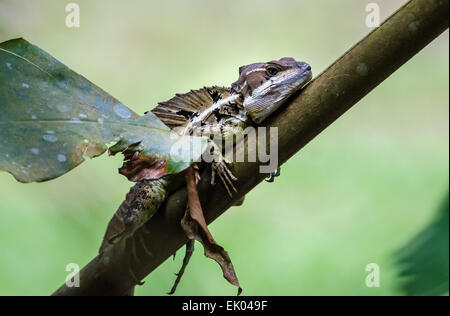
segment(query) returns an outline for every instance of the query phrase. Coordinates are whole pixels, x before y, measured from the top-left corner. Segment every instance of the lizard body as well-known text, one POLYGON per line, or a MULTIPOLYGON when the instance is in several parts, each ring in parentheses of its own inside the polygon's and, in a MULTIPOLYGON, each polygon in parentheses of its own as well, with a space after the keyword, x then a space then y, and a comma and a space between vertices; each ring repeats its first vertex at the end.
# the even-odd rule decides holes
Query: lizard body
MULTIPOLYGON (((151 112, 157 116, 160 120, 175 132, 181 135, 201 135, 205 134, 219 135, 221 140, 227 139, 250 125, 256 125, 262 122, 281 106, 286 99, 305 85, 312 77, 311 68, 307 63, 299 62, 292 58, 284 58, 266 63, 256 63, 240 67, 238 80, 232 84, 230 88, 214 86, 191 91, 185 94, 178 94, 170 100, 159 103, 151 112)), ((110 246, 119 240, 123 240, 132 236, 134 231, 150 219, 160 207, 168 196, 168 191, 178 183, 180 178, 175 175, 156 180, 142 180, 133 187, 109 223, 100 251, 100 255, 110 246)), ((216 173, 219 177, 231 196, 231 188, 236 190, 231 182, 236 180, 219 153, 219 159, 212 162, 213 180, 216 173)), ((119 171, 128 177, 132 177, 136 169, 132 165, 131 160, 130 167, 125 166, 119 171)), ((135 276, 130 267, 130 276, 135 276)), ((192 246, 192 240, 188 245, 192 246)))
MULTIPOLYGON (((181 135, 211 136, 216 135, 213 139, 216 143, 219 142, 222 149, 222 142, 239 134, 249 125, 259 124, 277 109, 291 95, 305 85, 312 77, 311 68, 306 62, 298 62, 292 58, 281 58, 280 60, 263 63, 256 63, 240 67, 238 80, 232 84, 230 88, 213 86, 191 91, 185 94, 179 94, 167 101, 159 103, 157 107, 151 111, 164 123, 174 131, 181 135)), ((237 191, 232 182, 236 180, 227 167, 227 162, 222 157, 223 152, 213 153, 216 159, 212 162, 213 184, 217 173, 231 197, 231 190, 237 191)), ((211 150, 216 150, 213 145, 211 150)))

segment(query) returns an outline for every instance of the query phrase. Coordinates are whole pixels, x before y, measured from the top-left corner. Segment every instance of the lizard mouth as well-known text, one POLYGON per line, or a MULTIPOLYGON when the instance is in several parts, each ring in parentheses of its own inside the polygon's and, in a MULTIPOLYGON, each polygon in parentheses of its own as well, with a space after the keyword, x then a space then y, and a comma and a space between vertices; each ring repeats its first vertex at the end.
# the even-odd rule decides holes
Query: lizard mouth
POLYGON ((286 85, 284 86, 289 86, 293 83, 297 88, 301 88, 309 82, 312 78, 312 72, 309 67, 309 69, 299 73, 285 80, 284 80, 277 84, 279 86, 286 85))
POLYGON ((291 72, 288 72, 283 76, 274 81, 271 82, 271 89, 275 91, 280 91, 280 92, 284 90, 284 94, 288 93, 292 93, 306 85, 312 78, 312 73, 311 68, 307 63, 302 63, 302 67, 297 68, 291 72))

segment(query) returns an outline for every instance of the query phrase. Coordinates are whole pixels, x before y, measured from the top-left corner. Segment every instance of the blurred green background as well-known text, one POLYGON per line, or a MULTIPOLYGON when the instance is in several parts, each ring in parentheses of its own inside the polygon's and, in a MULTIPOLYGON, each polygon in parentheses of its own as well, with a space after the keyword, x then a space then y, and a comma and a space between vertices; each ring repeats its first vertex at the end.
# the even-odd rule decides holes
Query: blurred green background
MULTIPOLYGON (((430 222, 448 189, 449 145, 449 93, 448 30, 384 82, 282 167, 282 174, 273 184, 263 183, 249 193, 243 206, 232 208, 210 226, 216 240, 229 251, 245 295, 402 295, 393 254, 430 222), (376 262, 381 267, 381 287, 367 288, 365 266, 376 262)), ((228 85, 236 79, 240 65, 288 56, 310 62, 315 76, 371 30, 365 26, 365 6, 369 1, 353 0, 287 1, 145 1, 79 0, 81 11, 81 28, 70 29, 65 26, 65 5, 70 1, 54 0, 0 0, 0 42, 20 36, 37 45, 120 100, 139 113, 151 109, 156 103, 171 98, 175 94, 206 85, 228 85)), ((63 283, 67 274, 65 266, 73 262, 83 266, 96 255, 108 221, 132 184, 117 173, 122 158, 104 156, 85 163, 58 179, 38 184, 19 184, 8 173, 0 172, 0 295, 48 295, 63 283)), ((224 280, 218 264, 203 257, 202 246, 198 246, 177 291, 177 295, 235 295, 235 289, 224 280)), ((136 295, 166 295, 182 262, 181 250, 175 261, 168 260, 146 279, 145 285, 137 288, 136 295)), ((378 0, 382 20, 407 1, 378 0)))

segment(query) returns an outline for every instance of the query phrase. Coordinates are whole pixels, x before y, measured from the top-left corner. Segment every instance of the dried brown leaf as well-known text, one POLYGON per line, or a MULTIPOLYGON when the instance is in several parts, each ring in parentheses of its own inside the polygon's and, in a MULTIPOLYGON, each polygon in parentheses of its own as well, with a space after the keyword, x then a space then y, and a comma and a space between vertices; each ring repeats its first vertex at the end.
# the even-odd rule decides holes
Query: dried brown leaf
POLYGON ((214 239, 207 226, 199 198, 197 187, 197 171, 191 166, 186 171, 186 176, 188 196, 188 207, 184 216, 181 222, 181 225, 189 239, 195 239, 203 244, 205 256, 214 260, 219 264, 223 272, 224 278, 230 283, 238 288, 238 292, 237 295, 240 295, 242 291, 231 260, 228 254, 214 239))

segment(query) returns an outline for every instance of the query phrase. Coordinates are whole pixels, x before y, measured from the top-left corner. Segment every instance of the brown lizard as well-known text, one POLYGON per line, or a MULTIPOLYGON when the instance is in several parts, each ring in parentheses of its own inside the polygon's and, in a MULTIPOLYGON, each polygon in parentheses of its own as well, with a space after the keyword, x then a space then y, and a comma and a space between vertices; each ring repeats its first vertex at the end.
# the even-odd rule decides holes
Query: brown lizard
MULTIPOLYGON (((262 122, 281 106, 284 101, 310 81, 312 77, 311 67, 306 62, 298 62, 292 58, 280 58, 282 59, 261 63, 255 63, 240 67, 238 80, 232 84, 230 88, 214 86, 191 91, 185 94, 178 94, 168 101, 159 103, 151 112, 157 116, 160 120, 175 132, 181 135, 217 135, 208 150, 215 157, 211 163, 212 171, 212 184, 214 184, 216 175, 220 178, 228 193, 232 196, 232 190, 236 191, 233 182, 237 180, 227 166, 228 161, 223 158, 223 152, 216 149, 218 143, 230 138, 250 125, 256 125, 262 122)), ((133 187, 109 224, 100 250, 100 254, 110 245, 121 239, 130 237, 136 229, 151 218, 168 196, 169 189, 173 189, 176 176, 167 176, 157 180, 142 180, 133 187)), ((189 233, 190 227, 186 223, 194 223, 187 208, 183 227, 189 239, 186 255, 184 262, 171 293, 173 293, 192 252, 194 236, 189 233)), ((131 159, 119 170, 130 179, 139 171, 138 162, 131 159)), ((210 235, 205 224, 202 228, 210 235)), ((208 246, 201 240, 205 247, 205 255, 208 246)), ((130 275, 134 275, 130 267, 130 275)))

